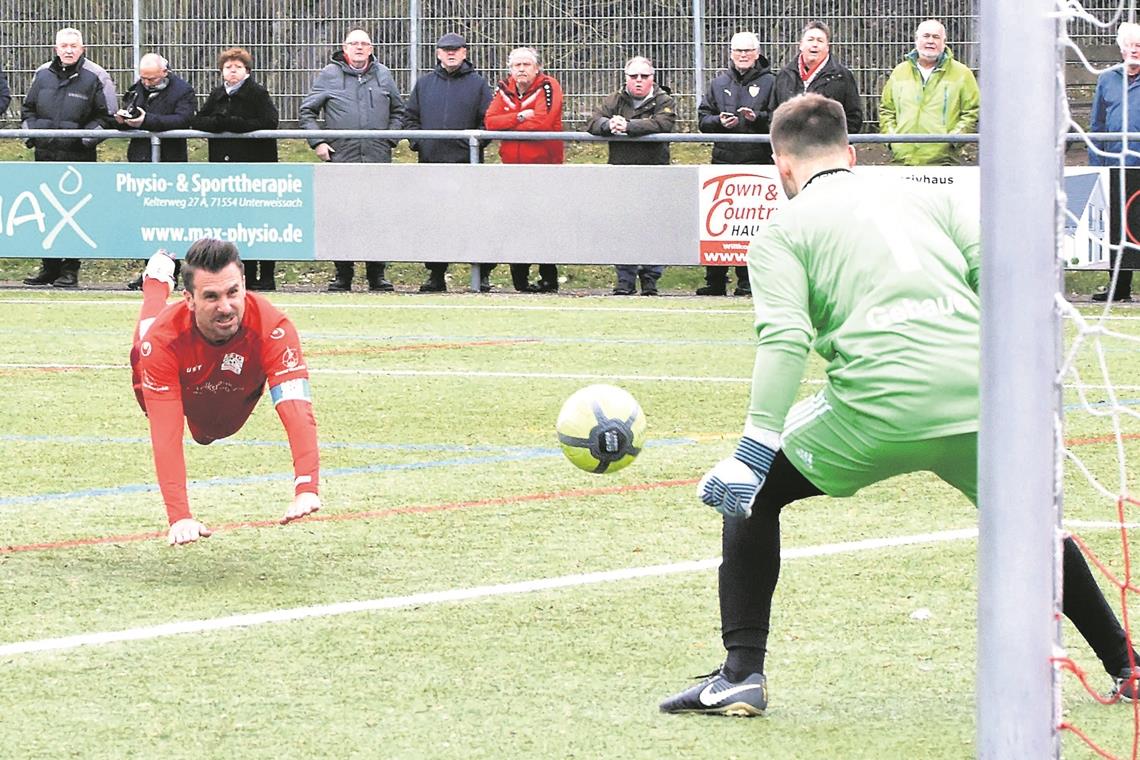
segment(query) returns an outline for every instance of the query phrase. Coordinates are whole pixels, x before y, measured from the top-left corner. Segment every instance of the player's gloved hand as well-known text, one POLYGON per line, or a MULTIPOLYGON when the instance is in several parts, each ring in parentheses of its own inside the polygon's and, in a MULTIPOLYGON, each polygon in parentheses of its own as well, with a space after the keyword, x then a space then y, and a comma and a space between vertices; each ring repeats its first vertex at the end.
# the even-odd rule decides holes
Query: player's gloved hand
POLYGON ((732 457, 722 460, 707 473, 698 484, 698 496, 703 503, 713 507, 725 517, 750 518, 753 500, 762 486, 776 454, 776 450, 744 435, 732 457))
POLYGON ((321 501, 318 494, 310 492, 302 492, 296 494, 292 503, 285 515, 281 520, 281 524, 285 524, 310 514, 319 510, 321 506, 321 501))
POLYGON ((213 533, 205 525, 192 518, 183 518, 171 525, 168 534, 168 544, 177 545, 191 543, 201 538, 209 537, 213 533))

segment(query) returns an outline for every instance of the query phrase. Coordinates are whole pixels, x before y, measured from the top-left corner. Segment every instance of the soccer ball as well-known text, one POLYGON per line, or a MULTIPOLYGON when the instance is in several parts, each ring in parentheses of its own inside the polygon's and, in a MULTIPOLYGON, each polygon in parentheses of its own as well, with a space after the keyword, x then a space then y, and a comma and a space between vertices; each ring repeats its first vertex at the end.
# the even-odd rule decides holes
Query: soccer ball
POLYGON ((567 458, 580 469, 595 473, 611 473, 628 466, 640 452, 645 439, 646 419, 638 403, 626 390, 607 384, 594 384, 581 389, 570 396, 562 406, 557 423, 558 439, 567 458))

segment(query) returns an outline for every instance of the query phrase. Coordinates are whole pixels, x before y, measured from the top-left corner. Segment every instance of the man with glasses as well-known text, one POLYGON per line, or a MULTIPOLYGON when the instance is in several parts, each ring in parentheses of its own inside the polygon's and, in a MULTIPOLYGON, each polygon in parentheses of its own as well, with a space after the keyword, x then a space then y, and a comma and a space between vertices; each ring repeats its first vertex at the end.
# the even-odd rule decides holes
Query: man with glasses
MULTIPOLYGON (((139 79, 124 93, 122 107, 114 113, 114 120, 120 129, 139 129, 156 132, 188 128, 197 107, 195 91, 189 83, 169 70, 168 60, 157 53, 148 53, 140 58, 138 66, 139 79)), ((163 139, 160 144, 160 162, 188 162, 187 139, 163 139)), ((128 144, 127 160, 131 162, 150 162, 152 158, 150 141, 146 138, 132 138, 128 144)), ((126 285, 130 290, 139 290, 143 285, 143 276, 140 272, 137 278, 126 285)), ((175 262, 175 280, 178 276, 179 262, 175 262)))
MULTIPOLYGON (((759 38, 753 32, 737 32, 730 41, 730 65, 709 82, 699 108, 699 128, 701 132, 736 134, 766 135, 769 129, 769 105, 774 88, 775 78, 770 69, 769 60, 759 52, 759 38)), ((761 142, 716 142, 712 151, 712 164, 772 164, 771 144, 761 142)), ((705 296, 722 296, 727 294, 728 270, 723 266, 705 266, 706 285, 697 289, 695 294, 705 296)), ((743 296, 751 294, 747 266, 735 266, 737 285, 733 295, 743 296)))
MULTIPOLYGON (((656 83, 653 63, 647 58, 639 56, 629 59, 625 66, 625 87, 605 99, 593 112, 586 128, 593 135, 633 137, 656 133, 674 132, 676 128, 676 104, 669 91, 656 83)), ((608 141, 608 164, 666 165, 670 163, 669 143, 665 142, 638 142, 619 139, 608 141)), ((658 296, 657 282, 664 270, 664 266, 630 265, 616 265, 617 283, 613 291, 613 295, 633 295, 640 279, 642 296, 658 296)))
MULTIPOLYGON (((883 89, 879 109, 880 132, 886 134, 968 134, 976 132, 980 106, 980 93, 975 77, 968 67, 955 59, 946 42, 946 29, 940 21, 932 19, 921 22, 916 31, 915 48, 892 72, 883 89)), ((960 144, 944 143, 893 143, 891 147, 895 162, 907 165, 951 165, 961 163, 960 144)))
MULTIPOLYGON (((399 129, 405 113, 405 105, 390 69, 375 58, 371 38, 364 29, 357 27, 349 31, 340 50, 332 54, 331 61, 317 74, 310 92, 301 103, 299 110, 299 124, 302 129, 320 129, 318 119, 323 111, 325 129, 399 129)), ((328 139, 317 137, 308 140, 320 161, 339 163, 391 163, 394 141, 387 139, 328 139)), ((391 291, 395 288, 385 277, 386 261, 367 261, 365 265, 369 291, 391 291)), ((354 274, 353 261, 335 261, 335 279, 328 286, 329 291, 350 291, 354 274)))

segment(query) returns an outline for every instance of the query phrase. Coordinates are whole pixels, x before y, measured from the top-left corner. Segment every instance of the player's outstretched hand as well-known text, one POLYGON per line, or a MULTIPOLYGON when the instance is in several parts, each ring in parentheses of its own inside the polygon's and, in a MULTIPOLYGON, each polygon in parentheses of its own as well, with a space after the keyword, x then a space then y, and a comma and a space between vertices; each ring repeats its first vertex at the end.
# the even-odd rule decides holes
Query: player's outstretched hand
POLYGON ((285 516, 280 520, 281 524, 285 524, 303 517, 319 510, 321 506, 320 495, 309 492, 297 493, 285 516))
POLYGON ((713 507, 724 516, 746 518, 750 516, 752 501, 762 485, 762 481, 749 466, 733 456, 722 460, 703 476, 697 487, 698 495, 702 502, 713 507))
POLYGON ((187 544, 212 535, 212 531, 203 524, 192 518, 183 518, 170 526, 168 537, 168 544, 173 545, 187 544))

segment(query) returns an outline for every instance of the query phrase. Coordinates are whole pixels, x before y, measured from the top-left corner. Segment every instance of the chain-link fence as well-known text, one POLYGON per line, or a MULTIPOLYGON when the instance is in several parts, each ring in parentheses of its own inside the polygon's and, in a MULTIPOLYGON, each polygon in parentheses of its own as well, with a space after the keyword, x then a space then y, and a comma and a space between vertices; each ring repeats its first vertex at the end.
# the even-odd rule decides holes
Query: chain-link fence
POLYGON ((220 82, 215 58, 222 49, 237 45, 252 51, 256 75, 274 95, 285 123, 295 122, 299 102, 350 26, 361 25, 373 35, 377 57, 392 68, 405 94, 418 76, 434 64, 435 42, 442 33, 456 30, 468 39, 470 60, 493 81, 505 75, 507 53, 517 45, 538 48, 548 72, 564 84, 567 128, 574 129, 604 95, 620 87, 623 62, 632 55, 647 55, 657 63, 658 81, 674 90, 684 128, 692 129, 701 85, 727 63, 728 41, 736 30, 756 30, 773 70, 784 66, 794 57, 800 32, 807 20, 821 19, 833 27, 832 54, 853 70, 866 101, 868 121, 875 121, 877 97, 888 73, 912 47, 914 27, 925 18, 936 17, 944 21, 955 56, 977 67, 977 0, 789 0, 778 5, 735 0, 352 0, 216 0, 0 0, 0 56, 16 98, 7 117, 17 118, 20 98, 36 68, 51 57, 55 30, 72 25, 84 32, 89 57, 109 70, 121 89, 133 82, 133 64, 140 52, 160 52, 203 96, 220 82))

